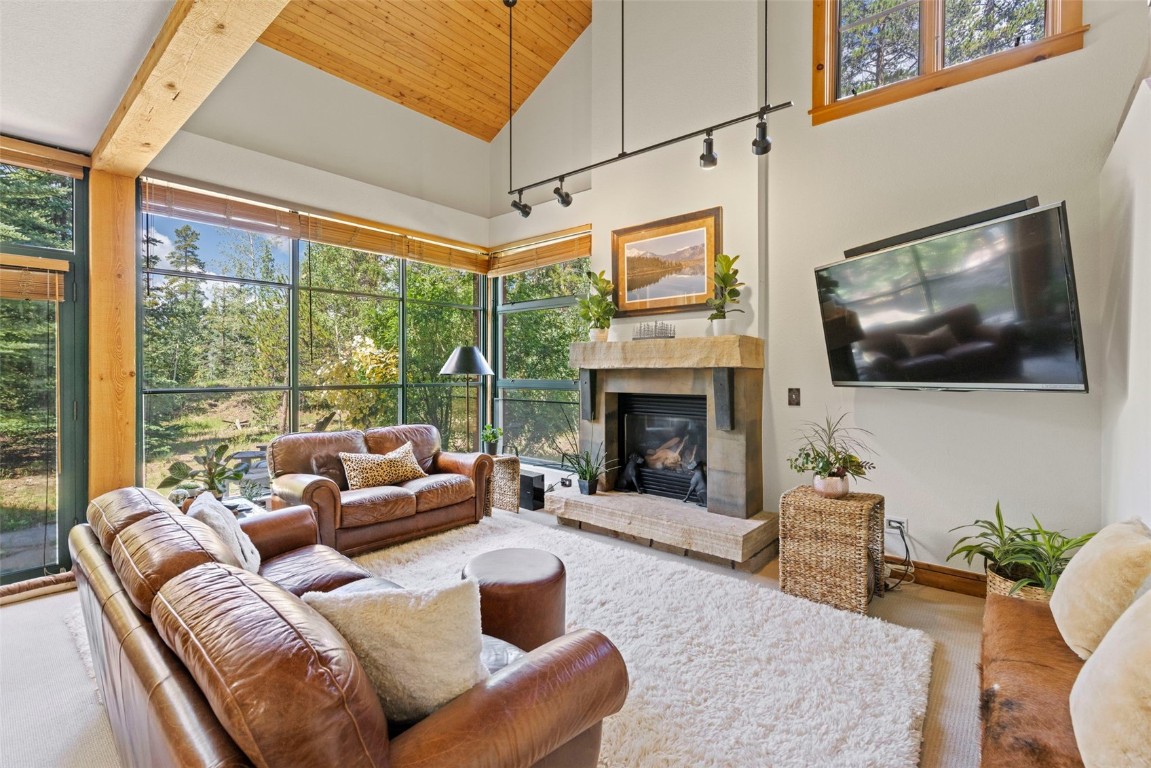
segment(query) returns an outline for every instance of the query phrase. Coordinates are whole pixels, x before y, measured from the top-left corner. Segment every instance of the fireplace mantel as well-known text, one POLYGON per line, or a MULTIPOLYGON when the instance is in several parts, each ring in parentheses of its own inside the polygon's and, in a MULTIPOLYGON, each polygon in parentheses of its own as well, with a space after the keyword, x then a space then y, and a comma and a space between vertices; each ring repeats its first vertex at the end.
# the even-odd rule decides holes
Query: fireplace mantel
POLYGON ((713 337, 690 337, 670 339, 649 339, 615 342, 594 342, 572 343, 568 359, 573 368, 595 370, 628 369, 652 369, 749 368, 762 370, 764 366, 764 339, 743 335, 725 335, 713 337))

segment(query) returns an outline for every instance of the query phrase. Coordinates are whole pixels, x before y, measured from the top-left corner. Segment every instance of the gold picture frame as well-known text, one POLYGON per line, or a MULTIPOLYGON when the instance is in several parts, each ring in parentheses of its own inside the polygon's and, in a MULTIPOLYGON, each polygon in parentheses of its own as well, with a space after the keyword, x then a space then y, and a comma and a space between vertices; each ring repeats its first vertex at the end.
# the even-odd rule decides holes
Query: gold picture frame
POLYGON ((619 317, 647 315, 700 310, 706 308, 706 300, 714 295, 714 262, 716 253, 721 251, 722 207, 717 207, 612 231, 612 274, 619 317))

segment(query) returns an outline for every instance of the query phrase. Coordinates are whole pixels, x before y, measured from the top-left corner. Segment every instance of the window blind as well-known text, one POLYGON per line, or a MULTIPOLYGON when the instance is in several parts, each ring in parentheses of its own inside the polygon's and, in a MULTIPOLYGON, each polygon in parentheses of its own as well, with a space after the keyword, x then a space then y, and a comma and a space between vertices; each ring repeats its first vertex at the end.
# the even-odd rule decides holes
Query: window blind
POLYGON ((0 254, 0 299, 61 302, 65 300, 64 287, 64 276, 70 267, 67 261, 0 254))
POLYGON ((83 178, 85 168, 90 167, 90 159, 85 155, 52 148, 0 135, 0 163, 33 169, 79 179, 83 178))
POLYGON ((588 226, 542 236, 529 241, 521 241, 498 248, 491 254, 491 265, 487 275, 494 277, 505 275, 545 266, 591 255, 591 232, 588 226))

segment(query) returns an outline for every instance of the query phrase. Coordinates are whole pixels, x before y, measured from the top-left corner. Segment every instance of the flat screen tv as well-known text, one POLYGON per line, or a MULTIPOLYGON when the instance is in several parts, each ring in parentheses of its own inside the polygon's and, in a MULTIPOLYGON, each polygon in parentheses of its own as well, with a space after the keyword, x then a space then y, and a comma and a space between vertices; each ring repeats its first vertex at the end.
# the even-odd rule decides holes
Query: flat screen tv
POLYGON ((1065 204, 1061 203, 1014 213, 822 266, 815 270, 824 334, 833 383, 837 386, 954 390, 1088 391, 1088 387, 1065 204))

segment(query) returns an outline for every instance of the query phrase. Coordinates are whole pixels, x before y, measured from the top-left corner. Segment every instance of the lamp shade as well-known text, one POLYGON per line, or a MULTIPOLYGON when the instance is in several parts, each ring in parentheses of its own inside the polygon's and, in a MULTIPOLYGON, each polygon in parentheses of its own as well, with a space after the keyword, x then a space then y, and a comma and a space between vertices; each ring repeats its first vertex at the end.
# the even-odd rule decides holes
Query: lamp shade
POLYGON ((451 375, 455 374, 462 375, 494 375, 493 371, 477 346, 459 346, 453 352, 440 371, 440 375, 451 375))

